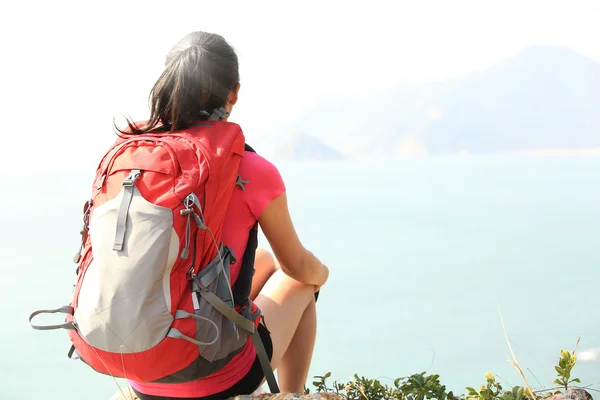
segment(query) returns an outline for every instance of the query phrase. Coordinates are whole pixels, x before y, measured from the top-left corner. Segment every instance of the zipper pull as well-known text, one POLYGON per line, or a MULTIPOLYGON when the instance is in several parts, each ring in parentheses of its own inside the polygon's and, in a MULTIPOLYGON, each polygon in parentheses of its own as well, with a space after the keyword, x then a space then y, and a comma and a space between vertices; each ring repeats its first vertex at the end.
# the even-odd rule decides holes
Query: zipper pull
POLYGON ((81 230, 80 233, 82 238, 81 241, 78 252, 77 252, 73 258, 73 262, 77 265, 80 261, 82 256, 82 252, 86 235, 86 226, 84 225, 81 230))
POLYGON ((181 259, 186 260, 189 256, 189 249, 191 237, 191 217, 194 213, 191 208, 194 203, 194 197, 191 195, 187 195, 183 202, 184 209, 180 210, 180 215, 186 217, 185 240, 185 245, 180 254, 181 259))
POLYGON ((238 173, 235 184, 236 185, 240 187, 242 191, 245 191, 245 185, 249 183, 249 181, 247 180, 242 179, 242 178, 238 173))
POLYGON ((181 259, 187 260, 185 259, 187 259, 189 255, 190 237, 190 218, 193 211, 187 208, 180 211, 181 215, 186 217, 185 240, 185 245, 180 255, 181 259))
POLYGON ((101 190, 103 186, 106 179, 106 174, 103 174, 100 179, 100 181, 97 187, 96 186, 96 190, 101 190))
POLYGON ((195 220, 195 221, 200 229, 208 229, 208 228, 205 224, 203 220, 194 212, 193 211, 193 216, 195 220))
POLYGON ((86 241, 88 232, 89 222, 90 211, 93 204, 93 200, 91 199, 86 202, 84 206, 83 219, 83 224, 82 228, 80 232, 81 238, 80 246, 78 251, 74 257, 73 262, 77 264, 80 262, 82 255, 82 251, 86 241))

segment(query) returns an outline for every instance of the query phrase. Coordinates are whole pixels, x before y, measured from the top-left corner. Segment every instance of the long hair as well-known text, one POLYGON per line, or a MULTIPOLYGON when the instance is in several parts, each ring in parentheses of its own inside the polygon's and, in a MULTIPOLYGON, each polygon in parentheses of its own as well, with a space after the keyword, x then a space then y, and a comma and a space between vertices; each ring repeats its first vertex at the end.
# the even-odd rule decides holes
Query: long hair
POLYGON ((144 126, 137 126, 131 119, 127 118, 127 132, 115 127, 120 134, 140 134, 156 132, 172 132, 188 128, 199 120, 206 120, 214 110, 226 106, 229 94, 239 82, 239 69, 238 58, 234 50, 223 37, 217 34, 198 31, 186 35, 170 50, 166 57, 165 69, 154 85, 149 96, 150 108, 150 117, 144 126))

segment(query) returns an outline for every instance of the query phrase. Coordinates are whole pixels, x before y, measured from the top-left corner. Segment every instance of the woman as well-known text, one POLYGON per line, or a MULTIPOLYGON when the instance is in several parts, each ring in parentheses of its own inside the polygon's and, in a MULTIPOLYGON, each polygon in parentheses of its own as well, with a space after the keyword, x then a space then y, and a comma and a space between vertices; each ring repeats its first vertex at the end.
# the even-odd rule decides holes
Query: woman
MULTIPOLYGON (((253 152, 246 151, 239 167, 239 174, 244 180, 244 190, 234 190, 225 218, 223 230, 223 242, 233 249, 234 254, 243 254, 248 241, 248 232, 258 223, 269 243, 277 260, 266 251, 258 248, 256 255, 250 297, 262 312, 264 321, 259 326, 259 332, 271 361, 272 369, 276 368, 280 387, 282 392, 302 392, 306 381, 316 336, 316 294, 328 278, 328 268, 303 246, 296 233, 289 213, 284 183, 276 167, 267 160, 253 152)), ((151 114, 148 125, 141 129, 129 124, 134 133, 145 133, 168 127, 182 130, 204 119, 214 110, 222 107, 230 113, 237 101, 240 87, 237 55, 231 46, 219 35, 203 32, 192 32, 172 48, 167 57, 165 70, 154 86, 151 97, 151 114)), ((166 384, 129 382, 140 399, 220 399, 254 392, 265 379, 252 343, 249 339, 244 349, 223 368, 208 377, 188 383, 166 384)), ((237 261, 231 267, 231 281, 233 286, 239 274, 241 262, 237 261)))

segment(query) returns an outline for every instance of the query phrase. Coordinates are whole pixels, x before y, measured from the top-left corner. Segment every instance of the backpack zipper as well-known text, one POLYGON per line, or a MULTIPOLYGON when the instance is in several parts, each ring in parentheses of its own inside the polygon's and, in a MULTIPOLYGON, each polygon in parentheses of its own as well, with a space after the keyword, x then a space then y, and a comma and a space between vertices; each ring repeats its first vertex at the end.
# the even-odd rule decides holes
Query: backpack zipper
POLYGON ((100 182, 96 188, 97 192, 101 190, 108 176, 108 173, 111 169, 114 163, 116 158, 123 153, 123 149, 128 145, 135 142, 142 141, 154 142, 162 144, 164 149, 168 152, 171 157, 171 160, 173 164, 175 177, 181 169, 179 161, 174 151, 171 147, 167 141, 160 137, 136 137, 123 142, 117 145, 118 150, 116 150, 112 156, 108 161, 100 178, 100 182))

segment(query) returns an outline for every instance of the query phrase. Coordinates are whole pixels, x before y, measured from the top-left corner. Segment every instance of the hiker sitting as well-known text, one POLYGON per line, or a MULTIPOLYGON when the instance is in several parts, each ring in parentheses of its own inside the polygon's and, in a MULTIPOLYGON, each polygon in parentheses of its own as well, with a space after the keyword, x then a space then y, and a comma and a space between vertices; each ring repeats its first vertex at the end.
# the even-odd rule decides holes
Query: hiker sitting
POLYGON ((329 273, 327 267, 302 244, 295 231, 288 208, 285 185, 277 168, 247 144, 240 126, 227 120, 238 100, 240 88, 237 55, 231 46, 218 34, 191 32, 175 45, 167 55, 165 69, 152 88, 150 117, 141 123, 127 119, 127 126, 118 130, 118 138, 99 163, 89 200, 85 205, 80 250, 75 257, 77 280, 69 305, 53 310, 42 310, 31 313, 30 320, 40 313, 66 313, 65 324, 44 326, 31 325, 38 330, 65 328, 73 345, 68 357, 75 354, 97 372, 127 379, 140 399, 221 399, 254 392, 266 379, 271 391, 303 392, 316 338, 316 298, 329 273), (275 256, 258 247, 258 229, 262 230, 275 256), (273 375, 277 368, 279 384, 273 375))

